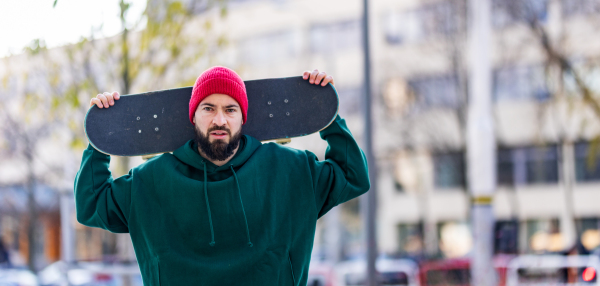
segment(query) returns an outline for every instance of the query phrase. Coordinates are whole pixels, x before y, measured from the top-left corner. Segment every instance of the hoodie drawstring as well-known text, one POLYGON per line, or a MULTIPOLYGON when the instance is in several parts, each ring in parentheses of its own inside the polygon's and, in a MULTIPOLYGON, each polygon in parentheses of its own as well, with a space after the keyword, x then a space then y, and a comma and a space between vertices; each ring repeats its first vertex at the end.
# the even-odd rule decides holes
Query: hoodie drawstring
POLYGON ((241 195, 240 187, 239 186, 239 182, 236 174, 233 168, 233 165, 230 165, 230 167, 235 179, 238 191, 238 193, 241 205, 245 223, 247 236, 248 240, 248 245, 249 247, 253 247, 253 245, 251 241, 249 233, 249 229, 246 216, 244 207, 241 195))
MULTIPOLYGON (((208 197, 207 178, 206 162, 202 161, 204 165, 204 185, 205 197, 208 214, 209 221, 211 233, 211 241, 209 244, 211 247, 215 245, 214 234, 213 226, 210 208, 208 197)), ((238 189, 239 191, 239 186, 238 189)))

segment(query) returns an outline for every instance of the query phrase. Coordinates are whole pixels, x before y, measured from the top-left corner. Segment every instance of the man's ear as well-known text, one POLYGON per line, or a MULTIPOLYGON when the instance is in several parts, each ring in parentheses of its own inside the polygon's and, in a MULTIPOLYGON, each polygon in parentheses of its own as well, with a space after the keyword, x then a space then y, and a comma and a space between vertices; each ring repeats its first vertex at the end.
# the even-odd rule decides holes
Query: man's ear
POLYGON ((194 115, 193 119, 193 123, 196 124, 196 120, 194 115))

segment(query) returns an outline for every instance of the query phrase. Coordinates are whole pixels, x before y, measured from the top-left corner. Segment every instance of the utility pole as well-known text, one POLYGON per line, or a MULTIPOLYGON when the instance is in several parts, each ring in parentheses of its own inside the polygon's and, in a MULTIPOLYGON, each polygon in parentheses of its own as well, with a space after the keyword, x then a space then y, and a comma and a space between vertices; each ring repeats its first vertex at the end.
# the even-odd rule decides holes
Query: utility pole
POLYGON ((496 144, 492 112, 490 42, 491 36, 491 0, 469 0, 469 45, 470 61, 469 100, 467 126, 467 146, 468 186, 471 197, 471 217, 474 245, 471 266, 472 285, 483 286, 490 286, 495 285, 495 273, 492 262, 493 250, 493 236, 494 220, 492 204, 493 194, 496 188, 496 144))
POLYGON ((365 122, 364 129, 364 147, 369 167, 369 175, 371 187, 365 196, 361 196, 361 208, 363 225, 363 229, 365 233, 366 251, 366 263, 367 261, 366 278, 367 286, 377 286, 377 274, 375 264, 377 255, 375 222, 376 210, 377 173, 376 169, 377 165, 372 146, 372 129, 371 102, 370 54, 369 43, 369 19, 368 0, 363 0, 363 41, 364 63, 364 86, 365 90, 364 111, 365 122))

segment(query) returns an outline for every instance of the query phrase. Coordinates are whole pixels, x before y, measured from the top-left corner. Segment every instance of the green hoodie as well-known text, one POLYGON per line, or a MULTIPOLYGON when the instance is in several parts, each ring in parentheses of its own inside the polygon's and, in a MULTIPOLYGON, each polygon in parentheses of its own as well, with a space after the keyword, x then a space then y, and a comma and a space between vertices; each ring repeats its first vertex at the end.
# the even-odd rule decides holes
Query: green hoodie
POLYGON ((343 120, 338 116, 334 122, 319 134, 329 144, 324 161, 319 161, 313 153, 290 148, 273 143, 262 144, 253 137, 243 136, 237 153, 227 164, 219 167, 200 156, 192 140, 173 152, 155 157, 133 169, 126 175, 113 180, 109 168, 110 156, 100 153, 90 146, 84 151, 81 167, 75 179, 75 196, 78 221, 85 225, 120 233, 130 233, 145 286, 172 285, 306 285, 317 219, 335 206, 365 193, 370 186, 366 159, 343 120))

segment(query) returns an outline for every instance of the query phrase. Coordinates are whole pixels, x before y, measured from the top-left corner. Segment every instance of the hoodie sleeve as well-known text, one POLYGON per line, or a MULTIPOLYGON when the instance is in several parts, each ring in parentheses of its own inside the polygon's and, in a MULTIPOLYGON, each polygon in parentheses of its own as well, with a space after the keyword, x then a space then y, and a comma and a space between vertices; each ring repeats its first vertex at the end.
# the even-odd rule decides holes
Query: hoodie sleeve
POLYGON ((368 167, 366 158, 363 152, 359 147, 346 125, 345 120, 340 118, 338 115, 332 124, 328 127, 320 132, 321 138, 327 141, 328 145, 325 155, 325 161, 318 161, 317 157, 312 153, 307 151, 308 159, 313 182, 313 187, 318 217, 322 216, 335 206, 359 196, 367 192, 370 187, 370 183, 368 175, 368 167))
POLYGON ((84 152, 80 169, 76 176, 74 188, 77 218, 78 222, 86 226, 102 228, 117 233, 129 233, 128 224, 129 209, 131 200, 131 194, 132 178, 133 171, 114 180, 109 169, 110 157, 96 150, 90 145, 84 152))

